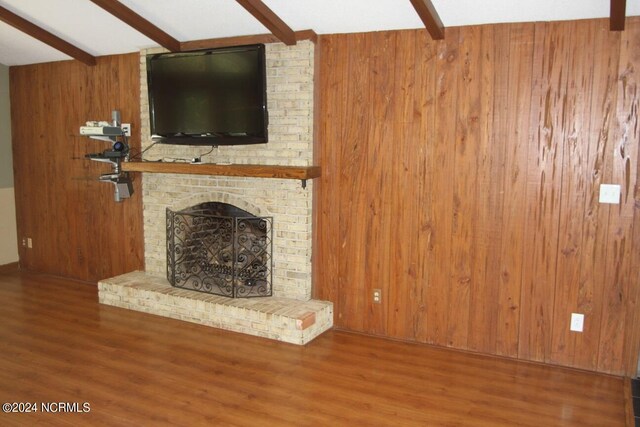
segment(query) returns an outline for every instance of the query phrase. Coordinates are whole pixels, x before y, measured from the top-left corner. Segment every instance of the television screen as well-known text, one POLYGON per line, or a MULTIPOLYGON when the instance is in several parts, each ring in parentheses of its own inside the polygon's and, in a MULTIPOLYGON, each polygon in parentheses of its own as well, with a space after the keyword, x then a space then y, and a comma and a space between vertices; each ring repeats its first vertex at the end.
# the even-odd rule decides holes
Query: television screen
POLYGON ((152 138, 166 143, 192 145, 225 145, 267 143, 267 127, 265 47, 261 44, 256 45, 214 49, 192 52, 158 54, 147 57, 147 71, 152 138))

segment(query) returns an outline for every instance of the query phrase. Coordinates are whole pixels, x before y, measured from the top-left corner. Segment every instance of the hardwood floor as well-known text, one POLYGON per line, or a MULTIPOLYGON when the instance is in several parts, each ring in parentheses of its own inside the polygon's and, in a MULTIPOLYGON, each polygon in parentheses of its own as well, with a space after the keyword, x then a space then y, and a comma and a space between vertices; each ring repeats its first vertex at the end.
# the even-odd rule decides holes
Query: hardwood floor
POLYGON ((39 422, 57 425, 143 425, 362 426, 428 426, 432 425, 525 426, 578 425, 612 426, 625 424, 624 384, 621 378, 458 352, 335 331, 328 332, 304 348, 98 304, 96 286, 27 273, 0 274, 0 402, 67 402, 90 405, 89 413, 60 413, 0 414, 0 425, 32 425, 39 422))

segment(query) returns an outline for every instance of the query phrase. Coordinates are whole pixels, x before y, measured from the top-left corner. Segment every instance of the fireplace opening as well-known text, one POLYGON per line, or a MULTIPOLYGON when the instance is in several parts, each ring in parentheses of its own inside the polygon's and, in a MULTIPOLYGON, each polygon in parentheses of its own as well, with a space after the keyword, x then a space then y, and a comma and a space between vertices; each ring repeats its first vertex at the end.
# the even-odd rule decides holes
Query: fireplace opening
POLYGON ((234 298, 263 297, 272 296, 272 217, 259 217, 230 204, 215 202, 207 202, 178 211, 166 210, 167 226, 167 278, 172 286, 234 298))

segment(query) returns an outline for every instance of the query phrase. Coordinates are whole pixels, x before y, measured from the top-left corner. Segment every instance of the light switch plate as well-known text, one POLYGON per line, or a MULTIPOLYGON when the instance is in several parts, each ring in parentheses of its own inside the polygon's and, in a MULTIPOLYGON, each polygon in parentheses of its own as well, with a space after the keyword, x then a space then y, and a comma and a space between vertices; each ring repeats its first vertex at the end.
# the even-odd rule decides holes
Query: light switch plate
POLYGON ((599 202, 609 204, 620 204, 620 185, 606 184, 601 184, 600 187, 599 202))
POLYGON ((578 313, 572 313, 571 316, 571 321, 570 330, 576 332, 583 332, 584 320, 584 314, 578 313))

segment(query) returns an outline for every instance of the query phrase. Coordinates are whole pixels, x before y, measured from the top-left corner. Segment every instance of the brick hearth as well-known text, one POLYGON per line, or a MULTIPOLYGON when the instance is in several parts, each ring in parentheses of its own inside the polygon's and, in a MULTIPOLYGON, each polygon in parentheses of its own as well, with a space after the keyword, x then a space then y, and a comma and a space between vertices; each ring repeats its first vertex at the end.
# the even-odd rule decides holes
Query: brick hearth
POLYGON ((333 306, 331 302, 313 300, 302 302, 298 300, 277 297, 259 298, 235 299, 172 287, 166 279, 141 272, 133 272, 98 282, 100 303, 172 318, 227 330, 268 338, 299 345, 304 345, 331 327, 333 318, 333 306))

